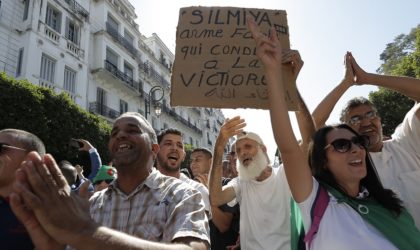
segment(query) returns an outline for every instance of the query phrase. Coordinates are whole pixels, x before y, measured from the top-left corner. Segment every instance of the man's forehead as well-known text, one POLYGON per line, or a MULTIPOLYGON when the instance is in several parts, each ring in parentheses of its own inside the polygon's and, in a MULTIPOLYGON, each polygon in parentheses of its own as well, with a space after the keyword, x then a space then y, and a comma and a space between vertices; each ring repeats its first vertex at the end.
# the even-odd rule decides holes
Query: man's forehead
POLYGON ((244 138, 239 140, 234 144, 236 149, 236 150, 242 146, 244 145, 248 145, 250 144, 254 146, 258 146, 259 145, 258 142, 255 141, 251 139, 247 138, 244 138))
POLYGON ((374 111, 374 109, 371 105, 363 104, 358 106, 357 106, 350 109, 347 114, 350 117, 357 115, 363 115, 367 113, 367 112, 374 111))
POLYGON ((163 136, 162 141, 173 141, 182 143, 183 142, 182 137, 181 135, 168 133, 163 136))
POLYGON ((144 124, 143 124, 141 120, 135 117, 122 117, 115 121, 113 128, 114 128, 125 125, 136 126, 142 128, 144 124))

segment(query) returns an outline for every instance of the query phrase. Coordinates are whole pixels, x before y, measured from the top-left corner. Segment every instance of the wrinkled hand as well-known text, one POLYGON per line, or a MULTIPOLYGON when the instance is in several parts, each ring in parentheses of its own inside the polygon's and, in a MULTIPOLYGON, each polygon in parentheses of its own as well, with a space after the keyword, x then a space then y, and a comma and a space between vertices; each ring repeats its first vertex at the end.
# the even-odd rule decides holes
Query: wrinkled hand
POLYGON ((248 29, 250 30, 254 39, 256 43, 256 53, 259 58, 264 65, 267 70, 274 70, 278 71, 279 67, 281 67, 282 59, 282 47, 280 42, 278 39, 277 34, 273 26, 270 30, 269 37, 261 33, 259 27, 253 19, 249 17, 247 20, 248 29))
MULTIPOLYGON (((69 244, 75 240, 74 236, 82 232, 86 232, 95 228, 95 224, 91 219, 89 213, 89 205, 86 199, 82 198, 71 192, 69 187, 65 179, 51 155, 45 155, 43 160, 36 152, 31 152, 21 166, 21 169, 16 172, 16 179, 13 186, 15 191, 28 209, 32 210, 38 222, 46 233, 59 243, 64 244, 69 244)), ((19 200, 16 199, 12 204, 12 208, 16 210, 19 200)), ((23 214, 16 215, 19 217, 23 214)))
POLYGON ((238 116, 237 116, 230 119, 229 118, 225 119, 225 121, 220 130, 216 143, 221 146, 225 147, 230 138, 243 132, 243 129, 246 125, 245 121, 238 116))

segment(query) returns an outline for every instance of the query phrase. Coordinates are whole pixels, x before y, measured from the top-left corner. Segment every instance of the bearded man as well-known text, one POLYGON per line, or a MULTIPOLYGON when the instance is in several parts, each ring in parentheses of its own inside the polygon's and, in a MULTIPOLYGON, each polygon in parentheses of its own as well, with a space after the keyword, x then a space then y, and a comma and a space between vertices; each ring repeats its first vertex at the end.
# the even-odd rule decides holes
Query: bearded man
POLYGON ((246 124, 244 120, 237 116, 231 119, 227 119, 221 128, 215 145, 213 163, 210 173, 210 179, 209 184, 210 190, 210 202, 212 206, 218 206, 229 202, 236 198, 240 205, 240 244, 242 249, 290 249, 290 193, 286 178, 282 167, 275 169, 271 168, 266 146, 260 137, 255 133, 242 131, 246 124), (236 141, 234 143, 238 160, 237 164, 238 176, 222 188, 221 182, 222 170, 222 162, 224 149, 230 137, 237 135, 236 141))

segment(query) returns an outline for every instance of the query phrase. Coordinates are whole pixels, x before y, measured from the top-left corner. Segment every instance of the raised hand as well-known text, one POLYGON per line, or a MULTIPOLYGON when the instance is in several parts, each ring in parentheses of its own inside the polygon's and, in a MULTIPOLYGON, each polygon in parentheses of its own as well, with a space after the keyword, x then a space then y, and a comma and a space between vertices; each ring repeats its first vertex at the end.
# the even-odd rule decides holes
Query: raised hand
POLYGON ((275 70, 277 71, 280 66, 282 62, 282 47, 280 42, 277 37, 276 31, 273 27, 270 29, 269 36, 262 34, 258 26, 252 18, 247 18, 248 29, 250 30, 254 39, 256 43, 256 51, 257 55, 264 65, 267 70, 275 70))
POLYGON ((284 51, 283 52, 282 59, 282 63, 285 64, 286 64, 290 63, 292 67, 292 70, 295 81, 296 80, 299 73, 304 64, 304 62, 301 58, 299 52, 296 50, 286 50, 284 51))
POLYGON ((347 52, 346 56, 347 56, 346 60, 350 62, 353 74, 353 83, 359 85, 367 83, 367 79, 368 73, 365 71, 358 65, 351 52, 347 52))
MULTIPOLYGON (((87 231, 94 228, 95 224, 91 220, 89 212, 89 206, 87 200, 82 198, 75 194, 70 192, 70 188, 65 179, 51 155, 46 155, 43 160, 36 152, 31 152, 21 166, 21 170, 17 170, 14 186, 15 191, 28 209, 32 210, 37 220, 45 232, 49 235, 56 241, 60 243, 67 243, 76 241, 73 235, 82 231, 87 231)), ((14 210, 19 209, 19 199, 11 203, 14 210)), ((32 229, 27 227, 28 231, 32 229)))
POLYGON ((223 147, 226 145, 230 138, 243 132, 243 129, 246 125, 245 121, 238 116, 237 116, 230 119, 228 117, 225 121, 220 130, 219 135, 217 139, 223 147))

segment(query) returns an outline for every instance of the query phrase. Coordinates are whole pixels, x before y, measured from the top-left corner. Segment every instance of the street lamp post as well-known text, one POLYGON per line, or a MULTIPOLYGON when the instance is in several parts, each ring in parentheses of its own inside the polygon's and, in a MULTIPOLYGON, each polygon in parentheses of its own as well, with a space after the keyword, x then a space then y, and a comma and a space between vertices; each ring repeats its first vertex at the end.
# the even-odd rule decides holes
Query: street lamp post
POLYGON ((148 114, 150 114, 151 105, 153 104, 154 106, 155 113, 158 117, 161 113, 161 106, 159 102, 163 99, 164 95, 164 89, 160 86, 153 86, 148 93, 148 98, 145 98, 145 117, 147 120, 148 114))

